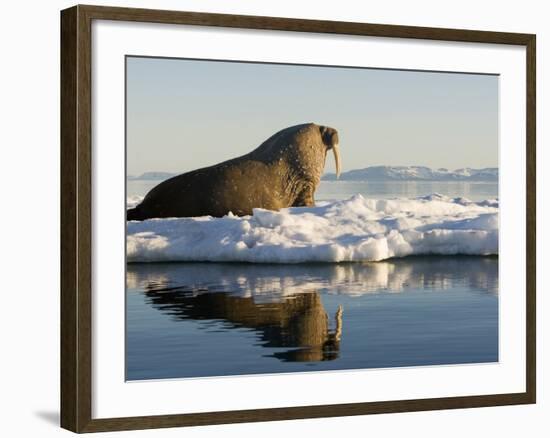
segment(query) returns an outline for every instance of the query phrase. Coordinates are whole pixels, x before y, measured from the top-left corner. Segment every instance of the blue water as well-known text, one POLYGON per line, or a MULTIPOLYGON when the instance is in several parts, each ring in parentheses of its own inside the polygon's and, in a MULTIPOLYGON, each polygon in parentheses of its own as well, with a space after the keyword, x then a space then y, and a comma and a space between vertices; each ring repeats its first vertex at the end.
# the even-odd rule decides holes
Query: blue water
POLYGON ((127 285, 126 378, 130 380, 370 368, 492 362, 498 361, 498 258, 494 257, 411 257, 374 263, 278 265, 203 263, 130 264, 127 268, 127 285))
MULTIPOLYGON (((388 198, 412 198, 437 193, 451 197, 464 197, 474 201, 498 198, 498 183, 494 182, 443 181, 393 181, 377 182, 355 181, 322 181, 314 194, 317 201, 322 201, 346 199, 355 194, 359 193, 366 197, 379 199, 388 198)), ((127 185, 127 196, 133 196, 137 195, 143 196, 161 181, 137 180, 128 180, 127 185)))

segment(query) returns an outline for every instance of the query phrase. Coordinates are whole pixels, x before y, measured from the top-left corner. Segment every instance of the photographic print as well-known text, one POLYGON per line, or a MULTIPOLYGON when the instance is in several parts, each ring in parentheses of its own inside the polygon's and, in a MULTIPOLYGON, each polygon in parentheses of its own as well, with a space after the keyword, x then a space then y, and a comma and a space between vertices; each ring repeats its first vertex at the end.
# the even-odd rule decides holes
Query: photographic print
POLYGON ((77 5, 61 12, 61 187, 61 307, 60 330, 61 427, 76 432, 128 430, 527 404, 536 403, 536 36, 532 34, 289 18, 77 5))
POLYGON ((499 75, 449 72, 126 56, 126 380, 138 380, 429 366, 499 362, 499 183, 499 75))

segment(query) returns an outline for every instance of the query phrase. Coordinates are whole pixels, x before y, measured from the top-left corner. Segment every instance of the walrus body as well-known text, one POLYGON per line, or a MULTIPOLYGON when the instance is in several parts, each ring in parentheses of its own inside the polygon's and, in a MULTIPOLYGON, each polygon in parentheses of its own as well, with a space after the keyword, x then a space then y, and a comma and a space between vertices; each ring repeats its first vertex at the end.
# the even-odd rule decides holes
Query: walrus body
POLYGON ((143 220, 151 218, 210 216, 221 217, 231 212, 239 216, 252 214, 253 208, 262 208, 272 210, 293 206, 314 206, 314 191, 319 183, 324 167, 327 150, 333 149, 338 175, 340 168, 337 130, 331 128, 310 123, 287 128, 275 134, 250 153, 212 166, 191 171, 166 180, 152 189, 138 206, 127 211, 127 220, 143 220))

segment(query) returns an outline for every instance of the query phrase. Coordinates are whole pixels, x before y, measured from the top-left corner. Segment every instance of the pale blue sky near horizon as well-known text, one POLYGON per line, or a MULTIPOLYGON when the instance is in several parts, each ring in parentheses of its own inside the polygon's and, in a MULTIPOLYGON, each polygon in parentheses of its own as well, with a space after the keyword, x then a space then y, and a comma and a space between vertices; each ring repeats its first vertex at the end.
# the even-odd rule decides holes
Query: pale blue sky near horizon
MULTIPOLYGON (((434 168, 498 167, 498 76, 488 75, 356 68, 328 67, 154 58, 127 57, 127 175, 138 175, 149 170, 179 173, 214 164, 249 152, 277 131, 292 125, 313 122, 333 127, 339 131, 343 171, 377 165, 422 165, 434 168)), ((325 172, 334 172, 334 161, 328 154, 325 172)))

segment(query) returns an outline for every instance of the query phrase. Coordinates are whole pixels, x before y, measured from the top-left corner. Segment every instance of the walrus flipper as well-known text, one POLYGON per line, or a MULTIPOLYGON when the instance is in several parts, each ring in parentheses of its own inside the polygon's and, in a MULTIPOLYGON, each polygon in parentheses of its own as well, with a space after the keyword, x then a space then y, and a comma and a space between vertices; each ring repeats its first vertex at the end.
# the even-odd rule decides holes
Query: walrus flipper
POLYGON ((139 221, 144 220, 143 214, 141 212, 138 205, 138 207, 128 209, 127 212, 127 221, 135 220, 139 221))

